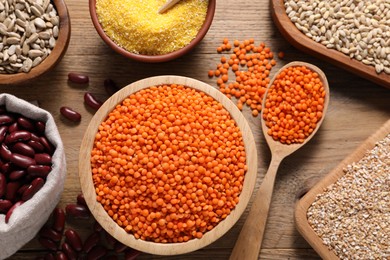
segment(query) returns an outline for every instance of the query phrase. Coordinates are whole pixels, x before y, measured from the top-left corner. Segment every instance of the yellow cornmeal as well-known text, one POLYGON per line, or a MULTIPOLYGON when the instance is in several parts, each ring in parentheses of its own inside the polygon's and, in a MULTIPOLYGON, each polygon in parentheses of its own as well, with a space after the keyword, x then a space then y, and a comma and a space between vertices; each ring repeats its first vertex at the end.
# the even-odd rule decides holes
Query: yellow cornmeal
POLYGON ((131 52, 135 53, 153 55, 162 54, 166 54, 179 49, 189 44, 194 39, 201 27, 205 19, 208 5, 208 0, 182 0, 169 10, 163 14, 159 14, 158 10, 167 0, 96 0, 96 11, 100 22, 106 34, 121 47, 131 52))

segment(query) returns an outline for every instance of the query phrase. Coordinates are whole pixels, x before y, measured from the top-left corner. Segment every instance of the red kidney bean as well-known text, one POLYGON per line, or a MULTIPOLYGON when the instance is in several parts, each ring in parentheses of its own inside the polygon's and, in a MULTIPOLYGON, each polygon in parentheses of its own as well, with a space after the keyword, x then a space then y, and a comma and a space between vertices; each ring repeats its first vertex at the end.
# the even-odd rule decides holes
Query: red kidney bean
POLYGON ((89 82, 89 77, 86 75, 75 72, 70 72, 68 75, 68 80, 74 83, 83 84, 85 84, 89 82))
POLYGON ((1 198, 5 195, 6 191, 7 183, 5 174, 1 173, 0 174, 0 198, 1 198))
POLYGON ((62 232, 64 228, 65 224, 65 213, 63 209, 59 208, 55 208, 53 211, 53 229, 59 232, 62 232))
POLYGON ((0 142, 1 144, 4 140, 8 130, 8 126, 1 126, 0 129, 0 142))
POLYGON ((8 176, 9 179, 14 181, 18 180, 22 178, 27 174, 26 170, 14 170, 10 172, 8 176))
POLYGON ((27 173, 32 177, 37 177, 46 178, 49 173, 50 173, 51 169, 51 167, 47 165, 30 165, 27 169, 27 173))
POLYGON ((32 120, 25 118, 27 117, 21 116, 17 119, 17 122, 18 126, 22 127, 22 128, 27 130, 31 132, 33 132, 35 131, 35 127, 33 122, 32 121, 32 120))
POLYGON ((44 256, 44 260, 56 260, 56 258, 53 253, 48 253, 44 256))
POLYGON ((106 92, 110 95, 114 94, 115 92, 119 90, 119 89, 116 83, 111 79, 107 79, 105 80, 104 81, 104 85, 106 92))
POLYGON ((87 204, 84 197, 82 193, 78 195, 77 198, 77 203, 78 205, 82 205, 87 207, 87 204))
POLYGON ((12 116, 5 114, 1 114, 0 117, 0 125, 9 124, 14 122, 15 120, 12 116))
POLYGON ((8 163, 4 163, 1 167, 1 171, 4 173, 8 173, 13 169, 11 163, 7 162, 8 163))
POLYGON ((13 143, 21 141, 27 141, 31 139, 31 133, 27 131, 23 130, 19 130, 12 132, 7 136, 5 141, 8 143, 13 143))
POLYGON ((67 215, 68 215, 76 219, 88 219, 90 216, 90 212, 88 208, 82 205, 74 204, 68 204, 65 209, 67 215))
POLYGON ((35 153, 34 160, 35 160, 37 164, 42 165, 51 165, 52 161, 52 159, 50 155, 46 153, 37 153, 36 155, 35 153))
POLYGON ((95 246, 99 243, 101 239, 100 237, 100 233, 96 231, 95 231, 86 239, 83 245, 82 251, 87 253, 95 246))
POLYGON ((54 147, 46 137, 42 136, 40 138, 39 136, 39 141, 44 147, 45 151, 51 155, 53 154, 55 149, 54 147))
POLYGON ((63 107, 60 108, 60 112, 63 116, 71 121, 76 122, 80 122, 81 120, 81 114, 68 107, 63 106, 63 107))
POLYGON ((44 147, 39 141, 31 140, 27 142, 27 146, 28 145, 34 149, 34 151, 38 153, 43 152, 45 148, 44 147))
POLYGON ((18 189, 17 194, 21 196, 24 192, 29 186, 31 184, 25 184, 23 185, 18 189))
POLYGON ((125 260, 135 260, 140 254, 140 252, 132 248, 127 248, 129 249, 126 249, 124 254, 125 258, 125 260))
POLYGON ((56 260, 68 260, 68 259, 65 253, 61 251, 57 251, 55 257, 56 260))
POLYGON ((29 168, 29 166, 36 165, 36 164, 35 160, 27 156, 16 153, 12 153, 10 157, 10 162, 22 168, 29 168))
POLYGON ((0 213, 5 213, 12 207, 13 203, 11 201, 3 199, 0 199, 0 213))
POLYGON ((28 188, 23 192, 22 199, 24 201, 26 201, 32 198, 43 186, 45 182, 43 179, 38 177, 33 180, 28 188))
MULTIPOLYGON (((8 133, 12 133, 16 131, 19 131, 20 130, 18 125, 17 122, 12 123, 11 125, 9 125, 8 129, 8 133)), ((5 141, 9 143, 10 142, 6 139, 5 141)))
POLYGON ((69 230, 66 230, 64 234, 65 234, 65 241, 69 243, 73 249, 77 251, 81 251, 83 246, 82 245, 82 241, 80 237, 76 231, 72 229, 67 229, 69 230))
POLYGON ((12 201, 14 201, 16 199, 17 193, 18 190, 21 185, 20 183, 15 181, 16 182, 8 182, 6 188, 5 200, 6 199, 12 201))
POLYGON ((10 161, 12 154, 12 153, 6 144, 2 143, 0 149, 0 154, 1 158, 7 161, 10 161))
POLYGON ((121 253, 125 251, 128 247, 129 246, 125 245, 122 243, 118 241, 116 241, 114 245, 114 251, 117 253, 121 253))
POLYGON ((87 260, 94 260, 99 259, 103 257, 107 254, 107 249, 105 247, 98 245, 94 247, 87 253, 87 260))
POLYGON ((34 158, 35 154, 35 150, 32 147, 25 143, 21 142, 18 142, 11 146, 10 149, 12 152, 21 154, 29 157, 34 158))
POLYGON ((63 242, 62 246, 62 250, 65 254, 69 260, 77 260, 77 255, 76 251, 66 242, 63 242))
POLYGON ((87 105, 93 109, 98 110, 100 108, 103 103, 103 102, 97 99, 96 98, 94 95, 88 92, 87 91, 84 95, 84 100, 87 105))
POLYGON ((45 132, 46 125, 45 122, 41 121, 36 121, 35 124, 35 129, 37 133, 43 135, 45 132))
POLYGON ((46 248, 50 250, 56 251, 58 247, 57 243, 49 238, 45 237, 39 237, 38 240, 41 245, 46 248))
POLYGON ((8 222, 14 210, 19 207, 19 206, 23 204, 23 201, 19 201, 14 204, 13 205, 7 212, 5 218, 5 223, 9 223, 8 222))
POLYGON ((40 142, 40 138, 37 134, 33 133, 31 133, 31 140, 38 142, 40 142))
POLYGON ((51 228, 45 226, 39 231, 39 235, 42 237, 45 237, 50 239, 55 242, 59 242, 61 240, 62 236, 62 234, 51 228))

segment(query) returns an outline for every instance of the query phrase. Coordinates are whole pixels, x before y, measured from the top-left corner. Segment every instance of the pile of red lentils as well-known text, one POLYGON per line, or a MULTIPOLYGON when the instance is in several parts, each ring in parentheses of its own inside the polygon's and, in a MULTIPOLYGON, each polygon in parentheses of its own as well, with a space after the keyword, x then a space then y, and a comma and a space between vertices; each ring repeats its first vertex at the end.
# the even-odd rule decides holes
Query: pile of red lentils
POLYGON ((239 201, 239 196, 243 186, 244 177, 247 169, 245 148, 240 130, 228 112, 221 104, 205 93, 185 86, 172 85, 153 86, 139 91, 131 95, 113 109, 101 124, 96 135, 91 156, 92 174, 98 200, 115 222, 137 238, 161 243, 182 242, 201 237, 229 215, 239 201))
MULTIPOLYGON (((241 111, 245 104, 251 108, 253 116, 257 116, 260 112, 262 108, 262 103, 263 97, 270 80, 270 72, 272 68, 276 63, 273 52, 263 42, 256 46, 253 38, 242 41, 234 40, 233 47, 226 37, 222 43, 216 50, 220 53, 233 51, 230 55, 221 57, 220 62, 215 70, 209 70, 208 76, 217 78, 216 82, 219 87, 220 91, 230 98, 234 97, 237 98, 237 106, 241 111), (234 74, 236 79, 229 81, 229 73, 230 69, 234 74)), ((279 56, 283 56, 282 52, 279 56)))
POLYGON ((292 66, 284 69, 278 74, 270 87, 265 101, 263 113, 263 118, 268 129, 267 134, 271 136, 276 140, 284 144, 301 143, 316 129, 318 123, 323 116, 326 92, 321 79, 318 74, 305 66, 292 66))

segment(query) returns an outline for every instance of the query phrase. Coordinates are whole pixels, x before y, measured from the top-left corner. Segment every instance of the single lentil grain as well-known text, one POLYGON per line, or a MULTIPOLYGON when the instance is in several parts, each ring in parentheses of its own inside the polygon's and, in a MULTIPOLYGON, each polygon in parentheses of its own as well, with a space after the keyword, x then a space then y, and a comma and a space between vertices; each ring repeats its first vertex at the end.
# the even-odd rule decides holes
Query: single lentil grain
POLYGON ((337 255, 341 259, 388 259, 390 246, 390 133, 384 139, 376 143, 375 147, 366 153, 361 160, 349 164, 344 170, 345 174, 336 182, 325 189, 323 193, 319 194, 308 210, 307 215, 309 223, 313 229, 322 240, 325 245, 337 255))
POLYGON ((322 118, 326 93, 321 81, 317 73, 304 66, 293 66, 282 70, 276 77, 273 83, 269 88, 263 112, 263 118, 268 129, 267 134, 273 137, 273 139, 285 144, 298 143, 302 143, 315 129, 318 121, 322 118))
POLYGON ((99 20, 106 34, 117 44, 130 52, 139 54, 152 55, 166 54, 182 48, 189 44, 195 37, 203 24, 206 16, 208 4, 208 0, 185 0, 181 1, 168 11, 162 14, 158 14, 158 10, 165 2, 165 0, 149 1, 145 2, 133 0, 96 0, 96 12, 99 20))
POLYGON ((137 238, 161 243, 184 242, 194 238, 200 238, 230 214, 238 202, 246 170, 246 156, 241 132, 227 110, 211 97, 202 92, 180 85, 173 84, 150 87, 132 94, 114 109, 101 124, 96 135, 91 156, 91 166, 97 198, 114 221, 137 238))
MULTIPOLYGON (((263 42, 256 46, 254 39, 249 39, 241 42, 235 39, 233 45, 234 46, 233 53, 228 57, 222 56, 220 62, 215 71, 210 70, 207 75, 210 77, 216 76, 216 82, 219 87, 220 91, 230 98, 236 97, 237 101, 237 106, 241 111, 245 104, 250 107, 252 111, 252 115, 257 117, 262 108, 262 101, 266 88, 270 81, 269 75, 272 67, 276 65, 276 62, 273 58, 273 54, 270 49, 263 42), (233 82, 229 82, 229 73, 230 69, 235 74, 235 79, 233 82)), ((226 37, 217 49, 218 52, 226 51, 230 51, 231 47, 231 45, 226 37), (225 48, 225 46, 229 46, 230 48, 225 48)))

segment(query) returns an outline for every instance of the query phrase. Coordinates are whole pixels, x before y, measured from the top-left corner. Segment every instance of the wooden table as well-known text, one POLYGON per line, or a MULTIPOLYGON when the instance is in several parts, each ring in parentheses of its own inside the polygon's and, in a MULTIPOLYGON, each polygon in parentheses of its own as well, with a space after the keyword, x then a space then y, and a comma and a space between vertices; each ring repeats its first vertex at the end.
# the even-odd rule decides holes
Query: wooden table
MULTIPOLYGON (((287 43, 278 32, 271 19, 268 1, 236 1, 230 0, 218 1, 215 18, 208 33, 200 45, 189 54, 177 60, 163 64, 144 64, 125 59, 108 48, 97 34, 90 19, 87 0, 67 0, 72 26, 72 35, 68 51, 59 65, 51 72, 23 86, 2 86, 1 90, 27 100, 37 100, 40 106, 53 114, 64 142, 67 160, 67 177, 60 207, 75 202, 80 190, 78 175, 78 156, 81 140, 93 113, 84 105, 83 96, 87 90, 103 100, 109 97, 103 86, 104 79, 112 78, 122 87, 137 80, 151 76, 168 74, 188 76, 216 86, 215 80, 207 77, 208 69, 214 69, 220 58, 215 49, 225 38, 242 40, 252 38, 259 44, 263 40, 274 52, 285 51, 285 60, 279 60, 277 65, 271 72, 271 76, 283 65, 291 61, 300 60, 315 64, 325 72, 330 83, 331 99, 328 114, 319 132, 306 146, 283 161, 278 173, 269 218, 259 259, 320 259, 317 255, 295 229, 293 212, 297 197, 308 184, 325 175, 390 117, 390 90, 376 85, 357 76, 300 52, 287 43), (60 107, 67 105, 82 113, 82 120, 80 124, 71 123, 62 118, 59 112, 60 107), (86 73, 90 78, 90 84, 77 86, 68 83, 67 74, 72 71, 86 73)), ((137 259, 228 259, 246 216, 245 213, 231 231, 208 247, 184 256, 164 257, 142 254, 137 259)), ((255 135, 258 152, 258 176, 256 187, 261 183, 270 161, 270 154, 260 130, 260 117, 253 117, 248 109, 244 109, 245 116, 248 120, 255 135)), ((34 256, 41 256, 46 252, 34 239, 10 259, 30 259, 34 256)), ((83 222, 72 224, 85 236, 91 229, 87 223, 83 222)))

